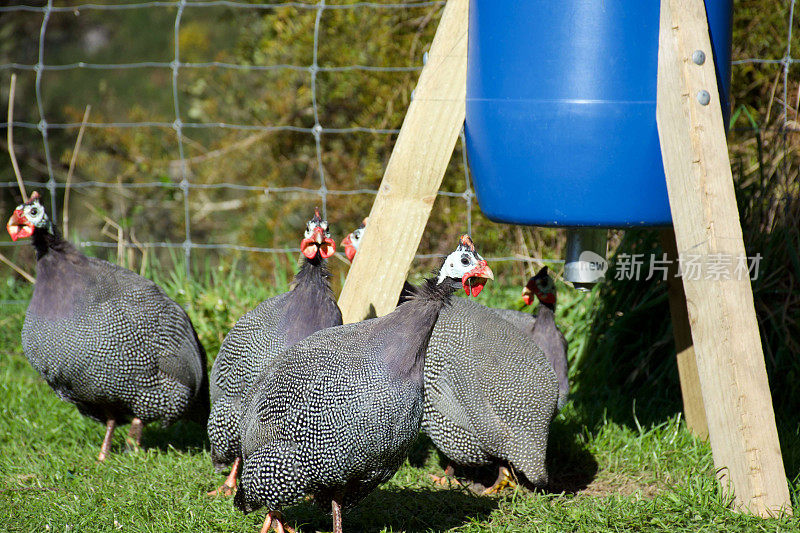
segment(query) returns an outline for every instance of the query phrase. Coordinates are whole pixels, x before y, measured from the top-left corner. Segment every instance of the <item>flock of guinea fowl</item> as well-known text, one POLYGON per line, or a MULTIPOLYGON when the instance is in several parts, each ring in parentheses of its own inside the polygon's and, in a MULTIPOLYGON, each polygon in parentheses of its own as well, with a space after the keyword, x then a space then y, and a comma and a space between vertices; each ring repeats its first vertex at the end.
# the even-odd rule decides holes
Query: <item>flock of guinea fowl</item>
MULTIPOLYGON (((354 505, 395 474, 422 429, 450 462, 438 484, 466 467, 496 466, 498 480, 484 491, 488 495, 522 479, 538 487, 548 482, 545 454, 551 420, 566 401, 568 392, 566 342, 554 323, 555 289, 545 267, 524 286, 523 299, 530 305, 534 295, 540 300, 538 315, 486 307, 469 298, 450 298, 459 289, 476 298, 493 274, 468 235, 462 235, 436 275, 417 286, 405 283, 397 308, 385 316, 345 325, 331 290, 327 261, 337 248, 318 210, 306 225, 300 245, 303 257, 290 291, 268 299, 239 319, 224 339, 209 376, 206 354, 185 311, 153 282, 119 266, 83 254, 63 238, 35 192, 15 209, 6 227, 13 240, 30 238, 37 257, 37 278, 21 334, 25 356, 60 398, 75 405, 81 414, 107 425, 98 460, 109 456, 115 425, 131 422, 127 444, 138 448, 144 423, 159 420, 166 425, 183 418, 207 426, 214 468, 231 471, 223 485, 208 495, 234 495, 234 505, 246 513, 263 507, 268 509, 262 530, 293 531, 282 519, 281 509, 310 497, 333 513, 333 532, 342 532, 342 509, 354 505)), ((348 260, 354 261, 367 220, 342 242, 348 260)))

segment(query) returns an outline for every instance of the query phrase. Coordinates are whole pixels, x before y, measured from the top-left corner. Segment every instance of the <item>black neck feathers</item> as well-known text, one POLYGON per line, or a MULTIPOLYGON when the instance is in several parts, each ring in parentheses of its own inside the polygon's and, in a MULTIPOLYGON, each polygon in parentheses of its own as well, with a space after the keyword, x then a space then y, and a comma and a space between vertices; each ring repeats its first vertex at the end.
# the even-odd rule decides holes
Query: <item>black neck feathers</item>
POLYGON ((283 318, 286 347, 293 345, 318 330, 342 324, 341 313, 336 304, 329 282, 330 274, 327 268, 327 260, 317 257, 313 259, 305 259, 294 279, 294 285, 288 296, 288 301, 283 318))
POLYGON ((32 238, 32 243, 36 251, 37 259, 38 260, 46 256, 50 250, 66 253, 70 253, 79 254, 76 248, 70 243, 64 239, 55 224, 51 224, 50 231, 44 229, 36 228, 33 233, 32 238))
POLYGON ((327 260, 321 258, 318 253, 313 259, 304 258, 300 268, 294 277, 293 284, 295 290, 319 290, 332 297, 333 296, 329 281, 331 276, 330 272, 327 267, 327 260))

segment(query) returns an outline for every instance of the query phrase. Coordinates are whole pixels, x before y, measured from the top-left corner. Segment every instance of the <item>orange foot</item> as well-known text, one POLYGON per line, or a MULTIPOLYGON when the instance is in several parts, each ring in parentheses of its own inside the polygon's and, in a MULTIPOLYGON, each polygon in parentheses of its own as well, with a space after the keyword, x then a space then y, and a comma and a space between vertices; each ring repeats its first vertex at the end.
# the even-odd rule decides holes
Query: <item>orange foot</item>
POLYGON ((281 514, 277 511, 270 511, 267 515, 260 531, 260 533, 266 533, 274 527, 277 533, 296 533, 296 530, 283 524, 281 514))
POLYGON ((516 487, 517 484, 513 475, 506 466, 500 466, 499 471, 498 478, 492 486, 483 491, 482 495, 492 495, 497 494, 505 488, 508 487, 516 487))
POLYGON ((231 468, 230 474, 226 479, 223 485, 214 490, 207 493, 208 496, 232 496, 236 489, 237 477, 241 462, 241 458, 236 458, 231 468))
POLYGON ((441 476, 439 476, 432 474, 429 475, 434 484, 444 487, 450 487, 454 483, 458 484, 458 481, 454 477, 454 467, 449 463, 441 476))
POLYGON ((231 486, 225 484, 212 491, 207 492, 207 496, 223 496, 228 497, 233 495, 235 491, 235 486, 231 486))

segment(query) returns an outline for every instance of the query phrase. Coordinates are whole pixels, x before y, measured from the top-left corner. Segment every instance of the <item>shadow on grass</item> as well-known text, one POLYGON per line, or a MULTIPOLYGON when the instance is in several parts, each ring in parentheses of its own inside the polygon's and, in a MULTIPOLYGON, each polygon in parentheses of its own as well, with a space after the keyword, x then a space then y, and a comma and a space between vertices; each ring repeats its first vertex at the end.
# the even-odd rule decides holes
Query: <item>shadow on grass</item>
MULTIPOLYGON (((445 490, 398 488, 379 488, 371 494, 361 503, 343 516, 343 530, 348 531, 377 532, 385 529, 405 532, 443 531, 459 526, 471 521, 483 521, 498 505, 498 500, 491 498, 479 497, 465 490, 445 490)), ((313 503, 306 502, 285 510, 286 524, 299 526, 303 531, 332 531, 332 516, 313 503)))
MULTIPOLYGON (((574 420, 555 419, 551 425, 547 454, 547 463, 550 481, 543 491, 558 494, 562 493, 574 494, 586 488, 595 478, 599 468, 598 463, 585 445, 574 438, 581 432, 582 427, 580 423, 574 420)), ((494 483, 498 475, 498 468, 501 462, 494 465, 477 468, 468 468, 455 465, 455 476, 477 492, 480 492, 494 483)), ((416 468, 424 468, 429 456, 434 452, 442 474, 449 463, 447 457, 436 449, 429 437, 421 433, 409 455, 409 463, 416 468)), ((528 490, 539 490, 522 477, 521 482, 528 490)))
MULTIPOLYGON (((609 269, 609 279, 600 286, 592 313, 585 318, 592 321, 588 342, 570 371, 577 390, 571 397, 579 419, 591 432, 607 419, 634 428, 658 423, 683 410, 666 285, 656 272, 653 280, 646 280, 651 254, 660 260, 662 252, 657 230, 628 230, 616 254, 643 254, 644 260, 639 280, 616 280, 614 265, 609 269)), ((800 293, 796 289, 800 275, 800 199, 793 197, 786 200, 785 209, 768 225, 756 213, 762 206, 747 204, 751 199, 739 191, 739 200, 747 257, 761 255, 760 274, 752 283, 755 306, 787 477, 794 486, 800 486, 800 429, 796 414, 800 407, 797 383, 800 372, 799 342, 800 332, 800 293)))
POLYGON ((435 450, 438 452, 429 437, 423 433, 421 431, 408 454, 408 460, 411 465, 416 468, 424 468, 431 453, 435 450))
POLYGON ((585 445, 574 437, 581 432, 581 425, 574 421, 566 421, 555 419, 551 425, 550 436, 548 441, 547 460, 550 482, 546 488, 546 492, 574 494, 586 488, 596 477, 599 467, 598 463, 585 445))
POLYGON ((152 423, 146 426, 143 432, 141 444, 144 449, 153 448, 165 451, 172 449, 184 452, 198 453, 210 448, 205 426, 182 420, 166 428, 162 427, 157 423, 152 423))

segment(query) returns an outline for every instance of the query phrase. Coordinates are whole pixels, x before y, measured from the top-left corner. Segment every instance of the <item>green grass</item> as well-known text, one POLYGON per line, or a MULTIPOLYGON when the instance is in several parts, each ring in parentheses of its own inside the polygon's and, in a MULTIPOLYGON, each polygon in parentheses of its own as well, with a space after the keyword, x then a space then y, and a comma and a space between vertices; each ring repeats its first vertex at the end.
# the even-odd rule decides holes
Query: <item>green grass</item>
MULTIPOLYGON (((346 531, 748 531, 788 531, 798 529, 790 518, 764 520, 734 513, 718 490, 709 446, 690 435, 680 415, 652 404, 627 397, 611 401, 612 388, 597 387, 594 400, 585 391, 587 384, 577 383, 575 398, 554 421, 549 454, 553 491, 536 493, 523 488, 507 490, 498 498, 476 497, 463 488, 437 489, 427 474, 441 472, 442 459, 423 437, 397 475, 343 518, 346 531)), ((25 303, 4 305, 0 323, 0 484, 0 529, 11 531, 216 531, 255 532, 260 526, 264 512, 246 516, 235 509, 230 499, 205 497, 205 492, 222 483, 223 476, 213 473, 205 434, 194 425, 181 423, 165 430, 153 424, 145 429, 141 451, 125 453, 124 428, 115 435, 112 457, 103 464, 95 462, 104 427, 80 416, 73 407, 59 400, 23 357, 19 340, 25 303)), ((157 277, 173 298, 190 304, 188 308, 211 358, 215 355, 221 338, 237 317, 264 297, 287 288, 288 273, 278 273, 270 286, 252 286, 233 268, 221 268, 189 281, 179 270, 157 277)), ((560 314, 571 341, 572 368, 581 368, 579 354, 592 330, 585 322, 597 306, 598 290, 586 295, 561 290, 560 314)), ((330 517, 308 502, 286 510, 287 523, 301 526, 303 531, 331 531, 330 517)), ((518 287, 489 286, 481 298, 484 303, 515 308, 521 306, 518 287)), ((27 286, 11 281, 0 286, 0 300, 27 300, 31 290, 27 286)), ((588 373, 585 359, 582 374, 588 373)))

